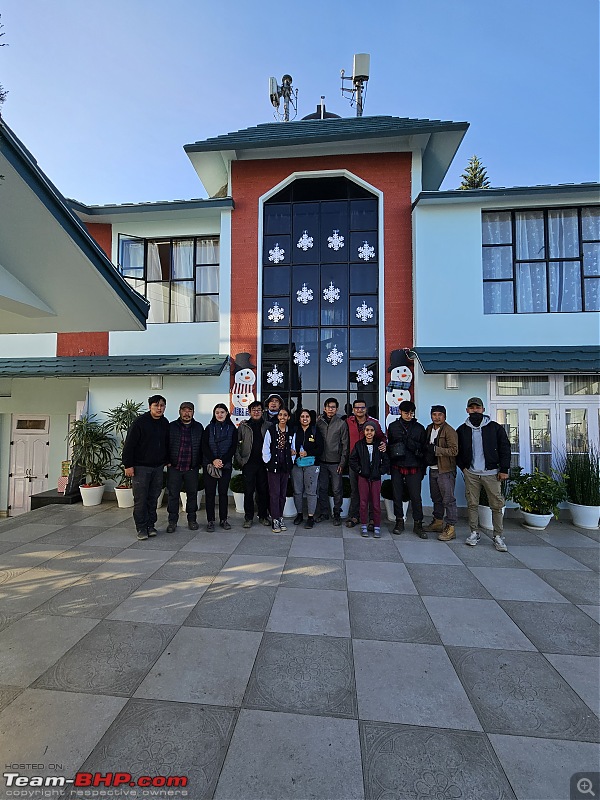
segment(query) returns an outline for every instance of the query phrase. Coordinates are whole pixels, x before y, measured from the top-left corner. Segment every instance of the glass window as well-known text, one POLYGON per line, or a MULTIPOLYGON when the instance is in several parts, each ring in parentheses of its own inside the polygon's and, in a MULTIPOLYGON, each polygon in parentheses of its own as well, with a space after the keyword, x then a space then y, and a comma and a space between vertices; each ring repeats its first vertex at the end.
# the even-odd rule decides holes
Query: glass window
POLYGON ((170 300, 171 305, 170 312, 170 322, 194 322, 194 303, 195 295, 193 281, 179 281, 173 283, 171 287, 170 300))
POLYGON ((547 474, 551 474, 552 450, 552 444, 550 420, 550 413, 549 409, 536 409, 534 410, 529 410, 529 437, 531 465, 531 470, 537 469, 547 474))
POLYGON ((279 235, 275 236, 264 236, 263 259, 263 263, 267 266, 273 266, 277 267, 281 264, 290 264, 290 258, 291 237, 287 235, 279 235))
POLYGON ((484 282, 483 288, 484 300, 484 314, 497 314, 506 313, 510 314, 514 313, 513 281, 493 282, 484 282))
POLYGON ((377 231, 362 231, 360 232, 351 233, 350 238, 350 260, 354 262, 369 264, 377 262, 378 248, 377 231))
POLYGON ((584 275, 587 276, 600 276, 600 243, 588 243, 583 245, 583 253, 584 275))
POLYGON ((544 230, 544 216, 543 211, 532 211, 528 212, 517 212, 516 217, 516 259, 531 260, 541 259, 545 258, 544 230))
POLYGON ((284 266, 280 266, 276 269, 268 269, 264 270, 263 279, 263 295, 288 295, 290 291, 290 267, 284 266))
POLYGON ((483 274, 485 280, 498 279, 512 279, 513 275, 513 258, 512 247, 508 246, 500 247, 485 247, 483 250, 483 274))
POLYGON ((587 408, 575 408, 573 409, 565 409, 565 431, 566 449, 568 453, 581 453, 588 452, 589 446, 588 437, 587 414, 587 408))
POLYGON ((266 235, 289 234, 291 229, 291 206, 288 204, 274 204, 265 206, 264 223, 264 232, 266 235))
POLYGON ((350 264, 350 291, 357 294, 362 292, 367 293, 377 293, 378 289, 378 268, 376 263, 358 263, 356 264, 350 264))
POLYGON ((517 313, 540 313, 547 312, 546 264, 525 263, 517 264, 517 313))
POLYGON ((148 322, 157 323, 165 323, 169 321, 169 282, 153 282, 146 285, 146 296, 150 304, 148 322))
POLYGON ((499 396, 546 396, 550 394, 550 384, 548 376, 511 375, 504 375, 496 377, 496 394, 499 396))
POLYGON ((600 279, 596 278, 587 278, 584 280, 585 304, 586 311, 600 311, 600 279))
POLYGON ((577 257, 579 253, 578 218, 577 209, 560 210, 548 210, 548 222, 549 254, 549 258, 566 258, 577 257))
POLYGON ((512 244, 512 225, 510 212, 487 212, 482 214, 482 236, 483 244, 512 244))
POLYGON ((553 262, 549 264, 550 280, 550 312, 576 312, 582 310, 582 297, 580 267, 580 262, 553 262))
POLYGON ((119 244, 119 261, 121 274, 126 277, 140 278, 143 279, 144 275, 144 263, 145 243, 143 239, 136 239, 125 237, 120 237, 119 244))
POLYGON ((517 409, 497 409, 496 416, 496 421, 503 426, 509 440, 511 447, 511 468, 519 466, 520 443, 519 438, 519 418, 517 409))
POLYGON ((378 226, 378 204, 376 199, 369 200, 353 200, 350 204, 350 228, 355 231, 361 230, 376 230, 378 226))
POLYGON ((174 241, 172 245, 172 279, 176 280, 185 279, 192 279, 194 275, 194 244, 193 240, 174 241))
POLYGON ((566 375, 564 379, 564 395, 600 395, 600 375, 566 375))
POLYGON ((600 207, 592 207, 582 209, 582 235, 584 241, 596 241, 600 240, 600 207))

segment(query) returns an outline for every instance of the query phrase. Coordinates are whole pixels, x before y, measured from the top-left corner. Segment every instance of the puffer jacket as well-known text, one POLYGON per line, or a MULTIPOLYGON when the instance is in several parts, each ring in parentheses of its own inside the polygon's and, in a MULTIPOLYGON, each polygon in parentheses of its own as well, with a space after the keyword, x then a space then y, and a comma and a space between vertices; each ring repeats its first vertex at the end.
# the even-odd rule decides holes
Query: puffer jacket
POLYGON ((320 415, 317 420, 316 425, 324 441, 324 447, 321 462, 324 463, 341 464, 344 469, 349 458, 349 432, 347 424, 340 416, 336 415, 328 422, 325 419, 324 415, 320 415))
MULTIPOLYGON (((197 469, 201 466, 202 460, 202 437, 204 430, 203 425, 192 418, 191 424, 191 465, 190 469, 197 469)), ((182 429, 184 426, 180 419, 178 419, 170 423, 169 434, 169 448, 171 465, 176 465, 179 457, 179 449, 182 429)))
MULTIPOLYGON (((445 422, 439 428, 434 447, 434 452, 437 459, 437 466, 440 473, 456 472, 456 457, 458 453, 458 438, 456 430, 445 422)), ((430 439, 430 435, 433 428, 433 422, 426 428, 426 442, 429 443, 430 439)))
POLYGON ((349 462, 350 468, 360 476, 372 481, 381 480, 382 475, 389 474, 390 467, 388 458, 386 452, 380 452, 378 448, 379 442, 374 438, 372 459, 370 459, 367 444, 365 439, 361 439, 356 444, 350 456, 349 462))

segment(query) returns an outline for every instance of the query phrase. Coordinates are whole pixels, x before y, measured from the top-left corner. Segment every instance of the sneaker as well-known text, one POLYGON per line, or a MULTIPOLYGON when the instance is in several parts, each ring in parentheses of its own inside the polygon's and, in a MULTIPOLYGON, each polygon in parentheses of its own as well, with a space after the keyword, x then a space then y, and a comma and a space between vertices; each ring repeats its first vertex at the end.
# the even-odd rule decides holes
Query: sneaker
POLYGON ((193 531, 199 529, 199 525, 197 521, 193 520, 188 522, 188 529, 193 531))
POLYGON ((393 534, 400 535, 405 529, 405 524, 403 519, 396 519, 395 525, 392 531, 393 534))
POLYGON ((278 519, 274 518, 272 522, 272 532, 275 533, 281 532, 281 530, 280 523, 278 519))
POLYGON ((252 526, 252 520, 245 519, 243 524, 243 528, 248 529, 250 529, 252 526))
POLYGON ((413 532, 417 535, 422 539, 428 539, 428 535, 425 531, 423 527, 422 521, 415 521, 413 525, 413 532))
POLYGON ((309 515, 306 522, 304 526, 305 529, 311 529, 313 528, 315 523, 314 518, 314 517, 309 515))
POLYGON ((215 530, 215 523, 214 521, 210 521, 207 523, 206 530, 208 532, 214 532, 215 530))
POLYGON ((365 538, 367 538, 369 537, 369 533, 366 525, 363 525, 361 529, 361 536, 365 538))
POLYGON ((282 516, 279 520, 279 524, 281 532, 282 531, 286 531, 287 529, 287 528, 285 524, 284 519, 282 516))
POLYGON ((156 536, 158 532, 156 528, 153 526, 152 526, 148 528, 148 536, 151 537, 156 536))
POLYGON ((369 522, 367 526, 367 530, 369 533, 373 533, 375 529, 374 523, 370 522, 369 522))
POLYGON ((231 530, 231 526, 228 520, 222 520, 220 523, 220 527, 224 529, 225 530, 231 530))
POLYGON ((442 532, 437 537, 439 541, 448 541, 452 540, 456 538, 455 527, 454 525, 447 523, 444 527, 442 532))
POLYGON ((167 527, 166 532, 169 533, 173 533, 176 531, 177 525, 175 522, 170 522, 167 527))
POLYGON ((296 525, 300 525, 304 520, 303 515, 300 513, 298 513, 294 520, 293 524, 296 525))
POLYGON ((353 517, 350 517, 346 522, 346 527, 351 528, 355 527, 358 523, 358 519, 353 517))
POLYGON ((476 531, 471 531, 470 535, 469 535, 465 541, 465 544, 472 546, 476 546, 480 540, 480 534, 476 531))
POLYGON ((268 527, 272 526, 271 525, 271 521, 267 518, 266 517, 264 518, 260 518, 260 522, 263 526, 268 527))
POLYGON ((444 530, 444 524, 442 519, 434 518, 431 523, 424 528, 425 531, 429 532, 442 533, 444 530))
POLYGON ((338 527, 342 525, 342 523, 341 518, 339 514, 334 514, 333 523, 334 526, 338 527))
POLYGON ((381 532, 379 527, 374 527, 373 537, 376 538, 381 538, 381 532))
POLYGON ((507 552, 507 547, 505 541, 503 537, 498 535, 493 536, 493 541, 495 549, 500 552, 507 552))
POLYGON ((147 530, 143 529, 138 529, 137 532, 137 539, 140 540, 144 540, 148 538, 148 534, 147 530))

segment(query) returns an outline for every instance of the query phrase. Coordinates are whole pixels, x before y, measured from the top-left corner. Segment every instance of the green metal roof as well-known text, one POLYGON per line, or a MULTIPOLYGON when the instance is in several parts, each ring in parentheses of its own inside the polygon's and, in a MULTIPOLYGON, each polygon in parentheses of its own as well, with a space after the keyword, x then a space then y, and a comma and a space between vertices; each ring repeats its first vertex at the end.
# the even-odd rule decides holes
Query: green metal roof
POLYGON ((415 347, 413 350, 424 373, 504 373, 508 374, 525 373, 600 373, 600 346, 572 346, 562 347, 538 346, 536 347, 499 347, 451 348, 415 347))
POLYGON ((132 376, 155 374, 174 375, 219 376, 228 363, 228 355, 208 354, 207 355, 109 356, 73 357, 59 357, 11 359, 7 358, 0 359, 0 376, 17 378, 32 377, 132 376))
POLYGON ((178 210, 194 210, 211 208, 234 209, 234 200, 230 197, 215 198, 163 201, 132 203, 96 205, 88 205, 73 199, 67 199, 66 202, 75 213, 91 216, 122 215, 134 212, 149 213, 178 210))
POLYGON ((577 184, 566 184, 502 187, 491 187, 487 189, 474 189, 462 190, 458 189, 439 191, 422 191, 413 203, 413 207, 418 204, 429 203, 450 202, 454 201, 463 202, 485 198, 521 198, 525 196, 534 198, 537 196, 570 197, 577 194, 588 193, 595 193, 597 202, 600 202, 600 182, 585 182, 577 184))

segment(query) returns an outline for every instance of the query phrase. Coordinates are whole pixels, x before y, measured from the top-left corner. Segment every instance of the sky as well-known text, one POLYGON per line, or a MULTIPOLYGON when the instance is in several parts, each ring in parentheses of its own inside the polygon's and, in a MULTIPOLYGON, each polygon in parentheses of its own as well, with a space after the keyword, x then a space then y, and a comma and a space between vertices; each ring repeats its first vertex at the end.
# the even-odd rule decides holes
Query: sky
POLYGON ((470 127, 441 188, 456 189, 469 158, 476 153, 486 167, 492 187, 597 181, 599 176, 599 0, 303 0, 294 5, 265 0, 252 3, 235 0, 0 0, 5 47, 0 47, 0 82, 9 93, 1 113, 63 195, 88 204, 139 202, 206 197, 205 192, 182 145, 274 120, 268 94, 268 78, 291 74, 298 93, 298 119, 314 111, 322 94, 328 109, 346 118, 356 114, 340 93, 340 68, 351 74, 353 53, 371 53, 371 71, 363 114, 470 122, 470 127))

